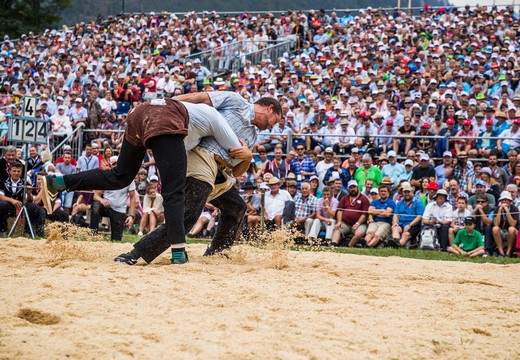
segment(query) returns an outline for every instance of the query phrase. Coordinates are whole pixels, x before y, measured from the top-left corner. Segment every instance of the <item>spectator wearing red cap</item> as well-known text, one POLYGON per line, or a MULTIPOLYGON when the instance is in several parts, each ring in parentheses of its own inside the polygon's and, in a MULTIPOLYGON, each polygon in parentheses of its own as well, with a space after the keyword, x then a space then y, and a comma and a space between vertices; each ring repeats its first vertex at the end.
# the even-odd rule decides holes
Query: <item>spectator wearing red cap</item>
POLYGON ((477 135, 475 130, 473 130, 473 126, 470 119, 465 119, 462 125, 462 129, 458 131, 456 135, 455 146, 455 150, 456 154, 462 151, 468 153, 470 158, 476 157, 477 153, 476 146, 476 139, 477 135))
POLYGON ((363 139, 364 143, 373 142, 375 141, 375 135, 377 135, 377 130, 371 121, 370 117, 364 112, 360 112, 358 116, 358 120, 354 128, 356 135, 363 139))
MULTIPOLYGON (((395 137, 397 134, 397 130, 395 129, 393 120, 389 119, 390 120, 386 120, 385 125, 382 131, 380 131, 378 135, 382 135, 386 137, 377 137, 375 143, 379 152, 383 152, 385 153, 394 148, 395 137)), ((379 113, 377 113, 373 116, 380 116, 382 119, 382 115, 379 113)))
POLYGON ((416 141, 416 145, 417 149, 426 152, 430 151, 434 147, 435 139, 427 137, 432 136, 434 135, 429 131, 429 127, 430 128, 428 123, 422 123, 420 126, 420 130, 418 135, 420 136, 416 141))
POLYGON ((332 135, 336 133, 336 118, 332 116, 329 116, 327 120, 327 125, 321 128, 320 131, 323 136, 322 145, 322 150, 328 147, 332 147, 334 144, 335 139, 332 135))
POLYGON ((455 126, 455 119, 449 116, 446 120, 446 128, 443 129, 437 134, 442 137, 442 138, 437 141, 435 148, 436 155, 439 157, 448 149, 447 137, 449 136, 450 140, 450 151, 453 147, 453 142, 455 141, 454 136, 457 134, 458 130, 455 126))
POLYGON ((513 150, 520 151, 520 118, 515 118, 511 124, 511 128, 503 131, 499 136, 497 143, 497 150, 502 153, 506 155, 510 149, 515 149, 513 150))
MULTIPOLYGON (((439 186, 437 182, 433 181, 430 181, 426 187, 424 187, 425 192, 421 193, 420 197, 419 195, 419 200, 422 202, 425 207, 429 204, 435 201, 435 195, 438 190, 439 190, 439 186)), ((423 186, 425 182, 421 180, 421 185, 423 186)))

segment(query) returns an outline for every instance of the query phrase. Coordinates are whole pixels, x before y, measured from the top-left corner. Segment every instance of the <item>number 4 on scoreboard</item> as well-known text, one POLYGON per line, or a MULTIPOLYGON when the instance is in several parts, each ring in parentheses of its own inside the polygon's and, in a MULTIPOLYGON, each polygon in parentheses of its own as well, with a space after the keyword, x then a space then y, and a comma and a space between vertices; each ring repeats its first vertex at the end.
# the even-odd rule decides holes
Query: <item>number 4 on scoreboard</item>
POLYGON ((37 101, 36 97, 32 97, 28 96, 24 98, 24 102, 23 115, 25 117, 31 117, 35 118, 36 116, 36 107, 37 101))

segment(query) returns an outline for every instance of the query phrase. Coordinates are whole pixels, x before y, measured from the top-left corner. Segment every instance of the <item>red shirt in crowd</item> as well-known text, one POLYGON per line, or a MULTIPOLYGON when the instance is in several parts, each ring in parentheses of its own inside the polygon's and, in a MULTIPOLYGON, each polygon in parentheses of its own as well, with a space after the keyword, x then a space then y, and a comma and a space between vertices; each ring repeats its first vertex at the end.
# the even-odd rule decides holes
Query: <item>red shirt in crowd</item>
POLYGON ((342 220, 345 224, 349 226, 353 226, 358 221, 360 217, 368 211, 369 207, 369 201, 367 197, 363 194, 359 194, 355 197, 349 196, 345 196, 340 200, 338 208, 339 209, 343 210, 342 215, 342 220))

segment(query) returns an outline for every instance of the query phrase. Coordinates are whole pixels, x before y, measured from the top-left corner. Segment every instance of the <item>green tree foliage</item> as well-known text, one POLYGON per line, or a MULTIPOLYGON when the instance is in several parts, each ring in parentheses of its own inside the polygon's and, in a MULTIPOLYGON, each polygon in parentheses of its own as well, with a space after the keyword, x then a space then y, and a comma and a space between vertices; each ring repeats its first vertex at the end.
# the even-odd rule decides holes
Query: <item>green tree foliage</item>
POLYGON ((23 34, 31 31, 35 32, 40 32, 47 28, 60 26, 62 19, 61 15, 63 10, 71 6, 71 0, 31 0, 27 1, 19 0, 0 0, 0 34, 9 34, 12 38, 16 38, 23 34))

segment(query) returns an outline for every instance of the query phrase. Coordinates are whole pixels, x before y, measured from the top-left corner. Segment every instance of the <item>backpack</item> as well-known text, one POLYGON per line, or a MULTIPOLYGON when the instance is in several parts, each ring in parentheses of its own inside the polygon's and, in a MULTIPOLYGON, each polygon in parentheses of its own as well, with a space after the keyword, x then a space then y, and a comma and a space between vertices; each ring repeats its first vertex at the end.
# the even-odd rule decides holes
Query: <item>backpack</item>
POLYGON ((419 249, 424 250, 437 250, 440 248, 436 228, 430 227, 424 227, 420 235, 419 249))

